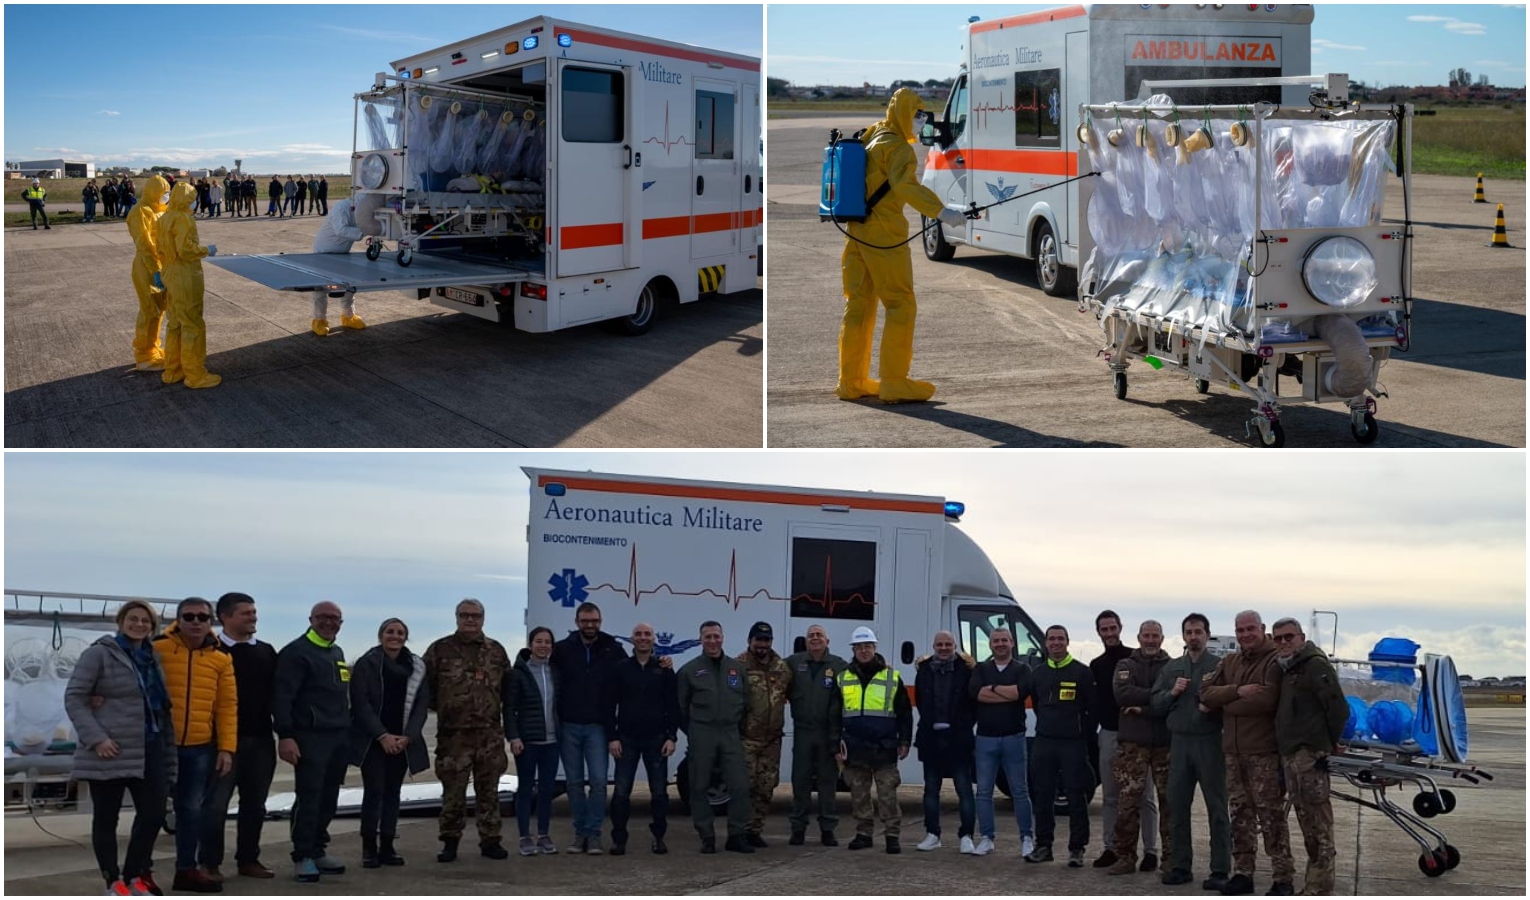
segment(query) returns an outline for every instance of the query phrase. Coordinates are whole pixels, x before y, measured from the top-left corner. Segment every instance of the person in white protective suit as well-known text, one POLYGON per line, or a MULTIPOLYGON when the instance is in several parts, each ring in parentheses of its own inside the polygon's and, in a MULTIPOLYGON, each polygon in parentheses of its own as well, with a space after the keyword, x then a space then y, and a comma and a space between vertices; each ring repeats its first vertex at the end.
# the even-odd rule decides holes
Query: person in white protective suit
MULTIPOLYGON (((358 226, 352 197, 334 202, 316 235, 313 253, 349 253, 354 242, 363 239, 364 233, 358 226)), ((324 289, 315 289, 313 293, 313 317, 310 330, 320 337, 327 336, 329 329, 327 314, 329 292, 324 289)), ((341 327, 359 330, 365 328, 365 323, 354 313, 354 291, 347 290, 340 299, 341 313, 341 327)))

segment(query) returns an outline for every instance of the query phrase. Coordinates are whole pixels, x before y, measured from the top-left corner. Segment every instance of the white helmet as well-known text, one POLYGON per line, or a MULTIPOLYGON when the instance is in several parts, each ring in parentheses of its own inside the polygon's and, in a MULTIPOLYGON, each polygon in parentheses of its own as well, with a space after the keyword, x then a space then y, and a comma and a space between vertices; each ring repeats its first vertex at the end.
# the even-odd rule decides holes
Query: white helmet
POLYGON ((861 626, 855 629, 852 634, 850 640, 851 644, 869 643, 873 644, 877 643, 877 639, 873 631, 869 627, 861 626))

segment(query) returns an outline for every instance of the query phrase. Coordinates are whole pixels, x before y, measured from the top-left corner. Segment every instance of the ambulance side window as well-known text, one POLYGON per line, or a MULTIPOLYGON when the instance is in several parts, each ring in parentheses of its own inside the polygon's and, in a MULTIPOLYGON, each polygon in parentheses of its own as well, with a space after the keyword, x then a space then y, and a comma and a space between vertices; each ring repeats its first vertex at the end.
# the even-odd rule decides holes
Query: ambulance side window
POLYGON ((791 578, 791 617, 802 618, 871 621, 875 619, 877 544, 872 541, 796 538, 792 542, 791 578))
POLYGON ((734 158, 734 134, 735 100, 731 94, 702 90, 697 90, 696 95, 697 124, 695 147, 695 158, 701 159, 730 160, 734 158))
POLYGON ((1024 621, 1007 610, 996 610, 989 608, 962 607, 959 611, 959 638, 961 650, 979 661, 987 660, 991 654, 989 636, 995 629, 1008 628, 1015 639, 1014 656, 1032 665, 1044 655, 1043 650, 1024 621))
POLYGON ((573 67, 563 69, 562 102, 563 106, 562 123, 563 139, 570 143, 619 143, 624 136, 624 76, 619 72, 573 67))
POLYGON ((1015 147, 1061 148, 1061 127, 1062 117, 1059 69, 1015 72, 1015 147))
POLYGON ((963 133, 968 113, 968 90, 966 76, 960 76, 957 81, 949 98, 946 110, 945 117, 951 126, 951 139, 953 143, 959 139, 963 133))

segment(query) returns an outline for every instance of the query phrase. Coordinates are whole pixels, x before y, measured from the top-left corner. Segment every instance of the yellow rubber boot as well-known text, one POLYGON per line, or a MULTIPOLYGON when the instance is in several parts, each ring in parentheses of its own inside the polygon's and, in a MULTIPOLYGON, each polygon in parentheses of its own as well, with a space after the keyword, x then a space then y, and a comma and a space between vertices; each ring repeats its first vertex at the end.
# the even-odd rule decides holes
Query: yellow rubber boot
POLYGON ((359 316, 349 315, 342 315, 341 320, 341 326, 348 329, 361 330, 366 327, 365 323, 359 316))
POLYGON ((320 337, 325 337, 329 332, 329 328, 327 320, 323 319, 313 319, 311 322, 311 329, 314 334, 320 337))
POLYGON ((922 402, 930 399, 937 390, 932 383, 910 379, 908 375, 912 360, 914 323, 917 309, 913 296, 904 299, 883 301, 887 307, 879 362, 880 384, 879 397, 883 403, 922 402))
POLYGON ((220 375, 209 373, 204 373, 199 376, 194 377, 188 375, 184 382, 188 388, 199 389, 215 387, 221 383, 222 379, 220 375))

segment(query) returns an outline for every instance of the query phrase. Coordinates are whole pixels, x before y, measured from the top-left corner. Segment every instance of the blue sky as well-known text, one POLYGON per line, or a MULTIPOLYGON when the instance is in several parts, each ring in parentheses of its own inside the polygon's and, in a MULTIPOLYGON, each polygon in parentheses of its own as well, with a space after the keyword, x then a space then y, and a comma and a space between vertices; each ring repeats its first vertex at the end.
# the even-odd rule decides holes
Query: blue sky
POLYGON ((341 603, 348 621, 340 643, 354 657, 373 644, 379 621, 400 615, 419 644, 451 631, 453 603, 469 595, 489 607, 489 632, 518 648, 524 637, 528 487, 520 465, 943 496, 969 504, 962 527, 984 548, 1033 618, 1070 627, 1078 656, 1098 653, 1092 627, 1094 612, 1113 606, 1132 632, 1144 617, 1175 623, 1192 608, 1210 616, 1215 633, 1229 633, 1236 612, 1255 605, 1268 622, 1287 614, 1305 621, 1313 608, 1340 611, 1340 654, 1361 655, 1383 635, 1411 636, 1433 652, 1451 653, 1463 672, 1479 676, 1525 674, 1526 473, 1523 453, 1356 454, 1349 452, 1262 455, 1188 451, 1134 453, 795 452, 573 453, 528 451, 481 453, 10 453, 5 455, 5 588, 175 598, 239 590, 258 598, 263 638, 280 644, 302 632, 308 608, 322 598, 341 603))
POLYGON ((352 147, 353 94, 370 86, 373 75, 394 60, 541 15, 754 56, 763 52, 762 12, 758 4, 668 6, 549 5, 279 5, 71 6, 5 5, 5 159, 13 161, 66 157, 111 165, 231 166, 236 158, 245 159, 245 170, 260 173, 305 171, 346 172, 352 147), (28 39, 36 32, 51 36, 45 41, 28 39))
MULTIPOLYGON (((1354 79, 1373 84, 1448 84, 1448 73, 1457 67, 1488 76, 1495 85, 1518 87, 1526 85, 1525 6, 1437 4, 1315 5, 1312 61, 1316 72, 1346 72, 1354 79)), ((956 73, 963 27, 971 14, 987 19, 1050 8, 1063 4, 1009 4, 997 6, 970 4, 879 4, 873 12, 866 6, 771 4, 767 11, 767 74, 799 84, 885 84, 893 80, 947 78, 956 73)))

